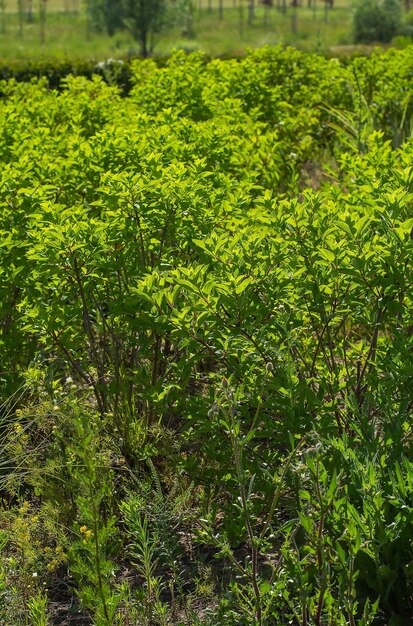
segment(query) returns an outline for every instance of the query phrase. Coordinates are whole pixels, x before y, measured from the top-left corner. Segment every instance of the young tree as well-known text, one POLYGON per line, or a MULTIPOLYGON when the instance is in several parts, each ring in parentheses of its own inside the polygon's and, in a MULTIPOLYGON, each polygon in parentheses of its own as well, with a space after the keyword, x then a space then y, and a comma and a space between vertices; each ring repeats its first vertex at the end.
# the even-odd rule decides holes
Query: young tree
POLYGON ((167 9, 166 0, 123 0, 123 10, 124 16, 123 21, 125 26, 130 32, 134 39, 139 42, 141 55, 147 58, 153 50, 155 43, 156 37, 164 28, 167 22, 167 9))
POLYGON ((33 0, 26 0, 26 17, 27 23, 31 23, 34 21, 33 14, 33 0))
POLYGON ((401 25, 402 11, 400 0, 360 0, 355 10, 353 23, 355 43, 386 42, 390 42, 398 32, 401 25))
POLYGON ((86 0, 87 29, 88 33, 93 32, 101 32, 106 31, 110 36, 114 35, 115 31, 123 26, 122 15, 122 7, 121 0, 86 0))
POLYGON ((400 0, 383 0, 382 8, 383 18, 381 25, 381 41, 391 41, 392 38, 397 35, 401 26, 402 18, 402 8, 400 0))
POLYGON ((169 14, 168 23, 178 23, 183 27, 182 33, 185 37, 189 38, 193 38, 195 35, 195 30, 194 26, 195 18, 195 11, 194 0, 180 0, 180 2, 175 1, 174 6, 174 16, 170 15, 169 14))
POLYGON ((2 33, 6 33, 6 0, 0 0, 1 21, 1 31, 2 33))
POLYGON ((123 27, 123 23, 122 4, 120 0, 103 0, 102 5, 102 9, 103 19, 105 26, 106 30, 111 37, 118 29, 123 27))
POLYGON ((46 24, 47 4, 47 0, 39 0, 39 13, 40 35, 40 41, 42 45, 45 43, 46 33, 46 24))
POLYGON ((248 21, 249 25, 252 25, 254 20, 255 14, 255 0, 249 0, 248 5, 248 21))
POLYGON ((18 3, 18 13, 19 33, 19 37, 23 39, 23 25, 25 12, 26 8, 26 4, 25 0, 18 0, 17 5, 18 3))

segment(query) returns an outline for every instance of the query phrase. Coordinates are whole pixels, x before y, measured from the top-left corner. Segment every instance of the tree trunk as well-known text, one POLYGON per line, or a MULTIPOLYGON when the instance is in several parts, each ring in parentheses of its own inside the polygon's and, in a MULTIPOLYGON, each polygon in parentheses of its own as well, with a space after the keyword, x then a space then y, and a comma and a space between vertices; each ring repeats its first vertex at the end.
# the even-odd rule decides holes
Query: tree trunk
POLYGON ((297 2, 294 2, 293 7, 291 19, 291 29, 293 34, 296 34, 297 32, 297 2))
POLYGON ((1 0, 0 5, 1 9, 2 23, 2 29, 1 29, 3 34, 6 33, 6 4, 5 0, 1 0))
POLYGON ((40 34, 40 41, 42 46, 43 44, 44 46, 46 37, 45 38, 46 30, 46 20, 47 4, 47 0, 40 0, 39 9, 40 34))
POLYGON ((144 58, 147 58, 149 55, 148 38, 148 34, 145 28, 143 28, 141 34, 141 53, 144 58))
POLYGON ((18 10, 19 30, 19 37, 23 39, 23 26, 25 6, 24 0, 18 0, 18 10))
POLYGON ((264 27, 267 27, 269 23, 269 18, 271 5, 268 3, 266 3, 264 7, 264 27))
POLYGON ((33 21, 33 0, 27 0, 27 21, 28 23, 32 23, 33 21))
POLYGON ((254 0, 249 0, 248 11, 248 21, 249 25, 252 25, 254 19, 255 13, 255 5, 254 0))

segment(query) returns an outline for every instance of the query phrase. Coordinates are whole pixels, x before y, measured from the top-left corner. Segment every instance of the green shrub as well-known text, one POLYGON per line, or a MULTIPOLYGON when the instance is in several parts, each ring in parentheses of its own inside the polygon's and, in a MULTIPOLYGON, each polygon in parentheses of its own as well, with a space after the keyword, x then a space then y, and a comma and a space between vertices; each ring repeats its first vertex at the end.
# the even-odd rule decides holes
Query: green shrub
POLYGON ((290 49, 266 48, 237 59, 208 61, 203 55, 177 52, 161 67, 152 60, 132 63, 133 85, 127 98, 117 86, 116 68, 101 67, 106 77, 67 76, 55 90, 45 81, 3 82, 0 106, 0 344, 2 356, 0 434, 2 494, 0 518, 0 610, 4 621, 20 626, 30 619, 43 623, 57 608, 49 599, 63 597, 97 624, 189 624, 278 626, 290 623, 349 626, 408 621, 412 614, 412 467, 413 233, 412 205, 413 105, 410 95, 413 67, 413 49, 381 51, 343 63, 290 49))
POLYGON ((65 79, 70 75, 84 76, 91 79, 93 75, 100 75, 111 84, 115 84, 119 86, 126 95, 131 87, 131 72, 128 60, 107 59, 107 60, 98 62, 94 60, 86 61, 79 61, 75 62, 66 60, 62 61, 57 60, 43 61, 19 61, 3 63, 0 64, 0 80, 5 81, 13 79, 19 82, 28 82, 32 80, 43 78, 51 89, 61 89, 65 79))

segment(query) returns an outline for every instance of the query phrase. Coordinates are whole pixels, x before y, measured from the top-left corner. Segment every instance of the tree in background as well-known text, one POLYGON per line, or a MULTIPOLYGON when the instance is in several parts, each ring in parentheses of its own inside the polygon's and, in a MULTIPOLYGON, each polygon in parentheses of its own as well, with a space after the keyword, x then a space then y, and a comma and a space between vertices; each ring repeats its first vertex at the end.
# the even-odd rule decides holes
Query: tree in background
POLYGON ((168 8, 165 0, 123 0, 123 23, 140 46, 140 52, 144 57, 148 57, 153 50, 156 41, 156 37, 165 27, 168 21, 168 8))
POLYGON ((120 0, 86 0, 87 31, 89 35, 92 32, 102 32, 106 31, 112 37, 116 31, 123 26, 122 13, 122 5, 120 0))
POLYGON ((89 35, 93 32, 106 32, 112 37, 117 30, 127 29, 135 41, 139 42, 140 54, 145 57, 149 56, 153 51, 158 35, 168 26, 183 25, 183 36, 194 37, 194 17, 195 13, 194 0, 84 0, 86 5, 87 31, 89 35))
POLYGON ((389 42, 396 36, 400 28, 402 19, 402 8, 399 0, 360 0, 355 11, 353 24, 354 32, 354 39, 356 43, 389 42))
POLYGON ((18 0, 17 4, 18 12, 18 17, 19 29, 18 33, 20 38, 24 37, 23 36, 23 26, 26 7, 25 4, 26 6, 25 0, 18 0))
POLYGON ((88 38, 92 32, 102 32, 103 28, 102 16, 101 7, 101 0, 85 0, 86 22, 86 27, 88 38))
POLYGON ((120 1, 112 0, 102 0, 101 4, 101 8, 103 21, 105 25, 106 30, 110 36, 113 36, 115 32, 119 29, 123 27, 123 20, 122 5, 120 1))
POLYGON ((6 0, 0 0, 1 23, 1 32, 4 34, 6 31, 6 0))
POLYGON ((40 41, 42 45, 45 43, 46 35, 46 24, 47 4, 47 0, 39 0, 39 13, 40 35, 40 41))
POLYGON ((33 0, 26 0, 26 19, 28 23, 32 23, 34 21, 33 12, 33 0))
POLYGON ((395 36, 396 36, 401 26, 402 18, 402 8, 400 0, 383 0, 382 9, 383 16, 381 32, 382 41, 390 41, 395 36))
POLYGON ((173 7, 170 7, 167 23, 171 25, 178 24, 182 26, 182 35, 190 39, 195 36, 195 28, 194 24, 195 20, 195 11, 194 0, 181 0, 178 2, 175 0, 173 7))

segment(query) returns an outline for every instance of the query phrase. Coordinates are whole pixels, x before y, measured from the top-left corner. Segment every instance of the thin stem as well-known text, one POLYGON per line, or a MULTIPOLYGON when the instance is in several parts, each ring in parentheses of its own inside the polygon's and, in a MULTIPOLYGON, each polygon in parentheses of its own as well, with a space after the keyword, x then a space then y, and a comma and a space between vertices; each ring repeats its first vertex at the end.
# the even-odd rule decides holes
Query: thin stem
POLYGON ((237 436, 235 430, 235 407, 233 394, 227 394, 231 403, 231 425, 230 434, 237 474, 240 494, 241 504, 244 516, 247 533, 251 551, 252 573, 250 578, 252 583, 255 599, 255 615, 258 626, 262 626, 262 607, 261 594, 258 582, 258 552, 257 539, 255 538, 248 509, 248 504, 245 487, 245 474, 242 459, 242 450, 237 436))

